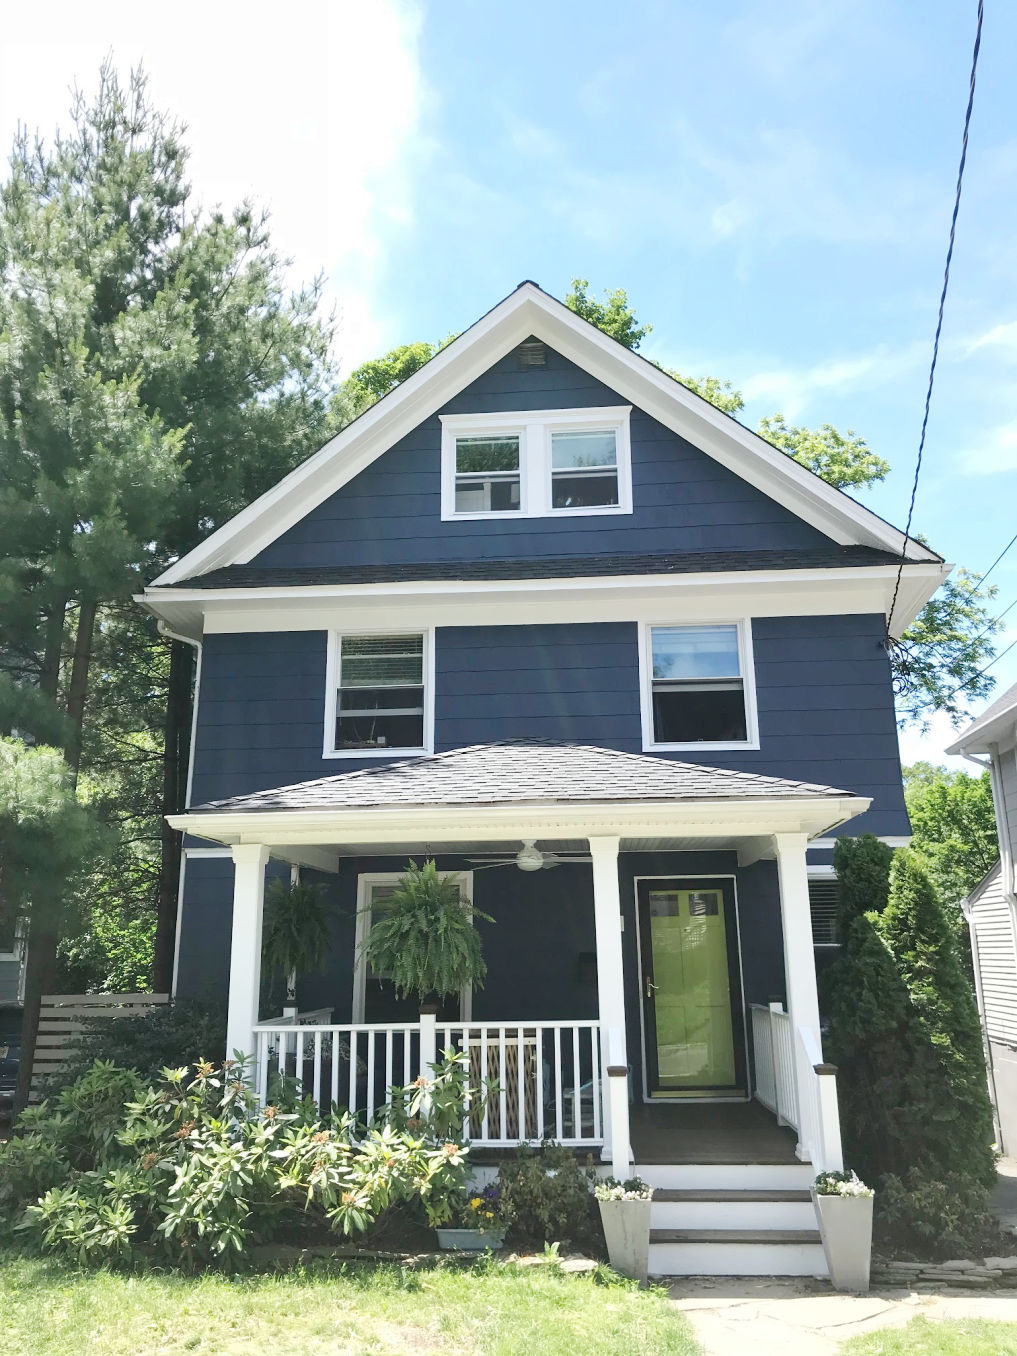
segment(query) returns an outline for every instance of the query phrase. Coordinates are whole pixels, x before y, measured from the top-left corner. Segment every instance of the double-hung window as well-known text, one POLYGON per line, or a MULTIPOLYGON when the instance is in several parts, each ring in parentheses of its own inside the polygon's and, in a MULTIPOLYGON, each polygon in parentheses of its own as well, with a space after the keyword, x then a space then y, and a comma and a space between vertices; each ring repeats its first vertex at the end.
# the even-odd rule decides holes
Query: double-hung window
POLYGON ((326 754, 362 751, 422 751, 427 746, 427 636, 420 632, 403 634, 342 634, 334 638, 334 656, 330 668, 333 675, 334 714, 331 718, 333 745, 330 749, 326 738, 326 754))
POLYGON ((699 745, 752 747, 756 745, 754 697, 747 623, 656 625, 647 628, 645 643, 644 743, 649 747, 682 748, 699 745))
POLYGON ((579 514, 632 513, 629 425, 630 406, 442 416, 442 518, 446 521, 508 517, 521 518, 550 517, 579 514))

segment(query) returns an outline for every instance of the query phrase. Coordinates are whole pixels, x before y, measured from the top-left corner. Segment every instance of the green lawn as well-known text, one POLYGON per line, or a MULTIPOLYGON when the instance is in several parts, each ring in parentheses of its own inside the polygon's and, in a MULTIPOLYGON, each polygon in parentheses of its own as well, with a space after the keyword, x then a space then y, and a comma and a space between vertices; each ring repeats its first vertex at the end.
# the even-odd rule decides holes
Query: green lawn
POLYGON ((699 1356, 689 1325, 657 1291, 641 1292, 629 1283, 604 1284, 589 1275, 567 1276, 550 1267, 522 1268, 480 1263, 473 1270, 445 1267, 429 1270, 333 1266, 231 1279, 214 1276, 191 1279, 171 1274, 149 1274, 133 1277, 107 1272, 78 1272, 57 1263, 0 1256, 0 1353, 4 1356, 230 1356, 335 1356, 368 1353, 460 1353, 464 1356, 590 1356, 636 1352, 699 1356))
POLYGON ((982 1320, 931 1320, 919 1317, 902 1329, 881 1331, 850 1340, 841 1347, 842 1356, 1017 1356, 1017 1324, 982 1320))

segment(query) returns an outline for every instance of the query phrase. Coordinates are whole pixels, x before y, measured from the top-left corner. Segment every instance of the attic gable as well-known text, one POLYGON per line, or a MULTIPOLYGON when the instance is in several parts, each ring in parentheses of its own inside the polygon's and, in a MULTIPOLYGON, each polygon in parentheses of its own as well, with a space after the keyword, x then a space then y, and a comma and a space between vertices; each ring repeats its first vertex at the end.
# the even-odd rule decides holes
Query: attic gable
MULTIPOLYGON (((631 351, 617 343, 529 281, 518 288, 424 366, 270 490, 161 575, 155 584, 172 585, 218 568, 249 563, 279 537, 525 341, 539 339, 600 382, 838 545, 860 545, 900 553, 906 544, 902 533, 631 351)), ((917 542, 907 541, 905 555, 910 562, 938 562, 941 558, 917 542)))

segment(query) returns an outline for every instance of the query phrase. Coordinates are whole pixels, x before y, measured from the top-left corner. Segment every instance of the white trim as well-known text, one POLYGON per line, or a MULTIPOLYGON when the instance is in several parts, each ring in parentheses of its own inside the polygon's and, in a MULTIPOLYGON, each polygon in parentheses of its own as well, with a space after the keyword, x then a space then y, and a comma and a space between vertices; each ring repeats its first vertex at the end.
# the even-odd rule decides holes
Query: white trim
POLYGON ((494 364, 530 335, 538 338, 741 477, 837 542, 871 545, 921 561, 935 560, 934 553, 904 534, 636 354, 617 343, 530 282, 519 287, 425 365, 261 497, 161 574, 157 582, 169 584, 232 563, 246 563, 494 364))
POLYGON ((666 752, 685 751, 706 752, 729 751, 756 751, 760 749, 751 617, 715 617, 690 621, 685 617, 673 618, 666 621, 644 623, 640 626, 638 652, 642 746, 644 752, 666 752), (657 742, 654 737, 653 721, 651 633, 655 626, 736 626, 747 736, 744 741, 657 742))
MULTIPOLYGON (((363 872, 357 876, 357 902, 351 1009, 351 1021, 357 1025, 365 1023, 366 998, 366 970, 362 950, 370 931, 371 916, 368 907, 371 887, 375 885, 399 884, 403 872, 363 872)), ((473 904, 474 872, 470 871, 443 871, 439 873, 442 877, 457 875, 462 883, 460 895, 473 904)), ((472 1022, 472 985, 465 985, 460 994, 460 1022, 472 1022)))
POLYGON ((807 864, 807 874, 809 878, 822 879, 837 879, 837 874, 834 867, 828 864, 807 864))
POLYGON ((419 756, 432 753, 434 748, 435 647, 434 627, 360 627, 350 625, 329 630, 327 639, 323 743, 322 758, 326 760, 396 758, 419 756), (361 636, 421 636, 423 640, 422 670, 424 691, 423 706, 423 745, 419 747, 398 747, 343 749, 335 749, 335 733, 337 716, 340 642, 343 634, 361 636))
POLYGON ((481 414, 439 415, 442 426, 441 459, 441 521, 476 521, 632 514, 631 445, 629 422, 632 406, 623 406, 494 412, 481 414), (615 433, 618 504, 561 509, 552 507, 551 435, 555 432, 577 431, 605 429, 615 433), (518 510, 459 512, 455 509, 456 473, 456 446, 458 437, 516 434, 519 439, 520 506, 518 510))
POLYGON ((738 876, 729 872, 700 872, 645 875, 633 876, 633 897, 637 952, 638 999, 640 1023, 643 1104, 650 1105, 705 1103, 731 1103, 752 1101, 752 1071, 750 1067, 747 1010, 745 1001, 740 928, 740 912, 738 896, 738 876), (650 1097, 648 1085, 648 1066, 646 1051, 645 1009, 642 988, 642 958, 638 887, 639 881, 666 880, 699 880, 731 880, 734 899, 739 989, 741 1000, 742 1030, 746 1088, 744 1096, 708 1097, 683 1096, 670 1099, 650 1097))

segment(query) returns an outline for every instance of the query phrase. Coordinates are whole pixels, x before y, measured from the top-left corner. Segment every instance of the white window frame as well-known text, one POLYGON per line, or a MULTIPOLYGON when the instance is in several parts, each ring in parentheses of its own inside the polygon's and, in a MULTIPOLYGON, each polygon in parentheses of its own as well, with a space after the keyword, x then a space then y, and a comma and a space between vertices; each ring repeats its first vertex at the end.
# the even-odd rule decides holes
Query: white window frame
POLYGON ((632 499, 630 419, 631 406, 617 406, 440 416, 442 427, 441 466, 441 521, 480 521, 632 514, 632 499), (551 433, 594 431, 598 430, 615 432, 618 499, 617 505, 559 508, 552 507, 551 433), (520 508, 515 510, 457 512, 455 506, 456 468, 456 442, 459 437, 503 436, 512 434, 519 438, 520 508))
MULTIPOLYGON (((360 1025, 365 1024, 366 1002, 366 967, 363 950, 370 932, 372 919, 368 907, 371 889, 375 885, 396 885, 402 878, 403 872, 374 872, 357 875, 357 905, 352 1000, 352 1023, 360 1025)), ((442 878, 457 874, 461 883, 460 895, 473 904, 473 871, 443 871, 438 873, 442 878)), ((460 994, 460 1021, 469 1023, 472 1019, 472 985, 465 985, 460 994)))
POLYGON ((363 759, 408 757, 432 753, 434 746, 434 694, 435 686, 434 627, 398 628, 375 628, 352 626, 329 630, 326 661, 326 689, 324 707, 323 759, 363 759), (340 674, 340 649, 342 635, 357 636, 423 636, 423 744, 418 747, 388 747, 368 749, 336 749, 335 737, 338 708, 338 686, 340 674))
POLYGON ((691 751, 750 751, 760 749, 751 620, 745 617, 712 617, 708 619, 683 619, 672 617, 642 624, 639 636, 639 675, 643 750, 652 752, 691 751), (679 627, 684 625, 700 628, 733 625, 737 627, 739 661, 745 707, 746 739, 738 741, 657 742, 654 735, 652 684, 652 630, 656 628, 679 627))

